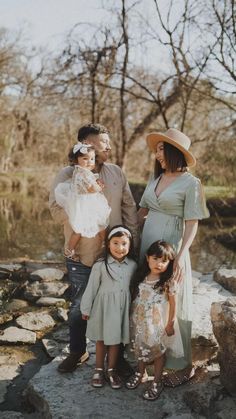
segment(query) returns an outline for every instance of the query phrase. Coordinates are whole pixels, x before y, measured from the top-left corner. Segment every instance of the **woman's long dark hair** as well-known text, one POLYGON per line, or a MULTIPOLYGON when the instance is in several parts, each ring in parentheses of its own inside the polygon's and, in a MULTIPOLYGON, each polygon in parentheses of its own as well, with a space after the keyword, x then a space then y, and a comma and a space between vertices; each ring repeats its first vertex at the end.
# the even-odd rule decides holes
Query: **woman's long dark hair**
MULTIPOLYGON (((174 262, 175 254, 173 247, 168 243, 162 240, 159 240, 151 244, 147 251, 145 256, 154 256, 161 258, 165 261, 169 261, 166 271, 160 274, 160 280, 155 284, 154 289, 158 289, 163 293, 169 281, 173 274, 173 266, 174 262)), ((132 300, 134 300, 138 294, 138 290, 139 284, 145 280, 146 276, 150 273, 150 269, 146 257, 143 264, 138 268, 133 277, 131 281, 130 287, 131 295, 132 300)))
MULTIPOLYGON (((175 147, 169 143, 163 142, 164 150, 164 156, 168 170, 172 172, 176 172, 178 170, 176 169, 181 169, 181 173, 187 171, 187 163, 183 153, 175 147)), ((155 179, 156 179, 165 171, 157 160, 155 160, 154 171, 154 175, 155 179)))
POLYGON ((110 240, 114 237, 120 237, 124 236, 129 238, 130 242, 130 248, 128 253, 126 257, 131 258, 129 259, 135 260, 135 256, 133 238, 131 232, 129 228, 123 225, 116 225, 111 228, 108 231, 106 235, 105 242, 105 250, 103 260, 104 260, 106 269, 109 275, 112 279, 114 279, 111 274, 108 264, 108 257, 111 255, 109 247, 110 240), (130 233, 127 233, 123 231, 118 231, 113 234, 112 233, 113 229, 114 230, 118 228, 124 228, 130 233))

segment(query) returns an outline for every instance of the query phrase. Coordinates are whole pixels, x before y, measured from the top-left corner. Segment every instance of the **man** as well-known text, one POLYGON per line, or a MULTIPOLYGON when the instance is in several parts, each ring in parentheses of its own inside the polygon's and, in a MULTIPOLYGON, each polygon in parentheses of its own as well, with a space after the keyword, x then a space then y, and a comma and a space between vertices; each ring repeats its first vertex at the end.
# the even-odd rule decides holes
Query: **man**
MULTIPOLYGON (((107 162, 111 148, 108 130, 103 126, 99 124, 89 124, 80 128, 78 132, 78 141, 90 144, 94 147, 96 155, 96 163, 95 172, 99 173, 99 177, 104 184, 103 192, 107 199, 108 203, 111 208, 110 222, 110 226, 118 224, 125 224, 132 231, 136 244, 138 241, 138 226, 136 206, 126 179, 121 169, 116 165, 107 162)), ((81 237, 75 250, 75 256, 73 260, 66 258, 66 262, 69 280, 71 284, 72 294, 72 303, 69 315, 70 347, 70 354, 58 367, 59 372, 70 372, 74 371, 79 363, 84 362, 88 359, 89 355, 86 349, 86 321, 82 320, 82 316, 80 310, 80 302, 87 284, 92 265, 101 252, 101 236, 97 235, 96 237, 92 238, 81 237)), ((51 214, 55 221, 64 225, 65 245, 66 249, 72 231, 66 214, 64 210, 56 204, 55 199, 54 190, 58 183, 67 181, 72 177, 73 169, 72 165, 61 169, 55 179, 50 193, 49 202, 51 214)))

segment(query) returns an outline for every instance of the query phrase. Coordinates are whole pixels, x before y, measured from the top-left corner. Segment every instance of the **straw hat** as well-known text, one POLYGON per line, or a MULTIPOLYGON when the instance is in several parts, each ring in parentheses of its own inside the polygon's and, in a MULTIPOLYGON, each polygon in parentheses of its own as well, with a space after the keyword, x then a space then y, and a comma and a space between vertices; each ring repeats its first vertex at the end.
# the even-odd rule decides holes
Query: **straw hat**
POLYGON ((165 133, 154 132, 147 135, 146 139, 149 149, 155 153, 156 153, 156 149, 158 141, 159 142, 165 142, 170 144, 175 147, 182 152, 186 160, 187 165, 188 167, 192 167, 196 165, 196 160, 192 153, 188 151, 191 144, 191 142, 189 138, 184 134, 178 130, 173 128, 169 128, 165 133))

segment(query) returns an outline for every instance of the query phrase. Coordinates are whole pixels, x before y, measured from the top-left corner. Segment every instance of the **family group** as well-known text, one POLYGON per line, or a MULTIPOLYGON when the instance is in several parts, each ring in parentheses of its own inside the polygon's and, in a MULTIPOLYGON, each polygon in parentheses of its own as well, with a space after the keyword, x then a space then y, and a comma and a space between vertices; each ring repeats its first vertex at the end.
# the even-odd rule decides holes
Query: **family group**
POLYGON ((143 392, 143 398, 148 401, 157 399, 165 386, 174 387, 190 380, 194 375, 191 354, 192 296, 192 282, 189 249, 196 235, 199 220, 208 216, 200 180, 190 173, 189 168, 196 166, 196 159, 189 149, 191 144, 190 139, 177 129, 170 128, 164 133, 154 132, 147 135, 145 144, 155 155, 155 167, 141 199, 138 211, 125 175, 120 167, 108 162, 111 146, 108 129, 99 124, 86 124, 78 130, 78 141, 69 152, 69 165, 61 169, 55 179, 50 192, 50 210, 55 221, 63 225, 65 240, 64 252, 71 292, 71 305, 69 314, 70 354, 57 366, 60 373, 72 372, 90 357, 86 345, 86 338, 96 342, 96 363, 91 385, 96 388, 103 387, 107 381, 114 390, 124 386, 129 390, 136 388, 148 379, 146 366, 154 365, 154 378, 143 392), (136 369, 132 368, 123 355, 126 350, 126 356, 135 358, 136 369))

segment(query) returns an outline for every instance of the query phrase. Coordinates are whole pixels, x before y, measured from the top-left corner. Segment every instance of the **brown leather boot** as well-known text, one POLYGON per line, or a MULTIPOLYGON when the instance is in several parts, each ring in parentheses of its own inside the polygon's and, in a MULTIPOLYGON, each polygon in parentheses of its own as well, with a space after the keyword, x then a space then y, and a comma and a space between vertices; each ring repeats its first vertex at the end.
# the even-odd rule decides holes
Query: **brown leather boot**
POLYGON ((86 351, 82 356, 78 353, 72 353, 67 356, 59 365, 57 369, 61 373, 73 372, 77 367, 79 363, 80 364, 87 361, 89 358, 89 353, 86 351))

